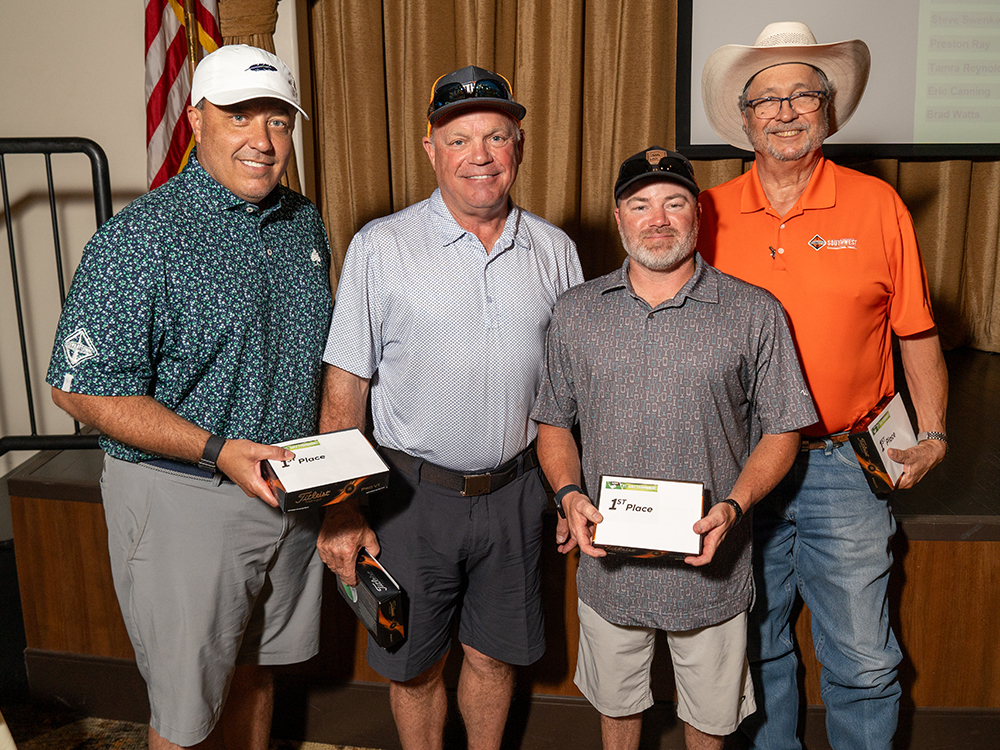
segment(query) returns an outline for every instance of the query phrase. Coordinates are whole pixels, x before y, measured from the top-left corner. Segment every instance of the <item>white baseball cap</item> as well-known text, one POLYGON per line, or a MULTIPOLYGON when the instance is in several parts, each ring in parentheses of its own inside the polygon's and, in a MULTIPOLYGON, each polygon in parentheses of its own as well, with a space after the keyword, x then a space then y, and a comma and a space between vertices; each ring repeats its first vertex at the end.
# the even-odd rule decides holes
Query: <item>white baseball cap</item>
POLYGON ((217 106, 225 106, 257 98, 275 98, 294 106, 305 119, 310 119, 301 106, 295 81, 290 70, 277 56, 262 49, 243 44, 223 46, 202 59, 195 70, 191 91, 191 100, 194 105, 204 99, 217 106))

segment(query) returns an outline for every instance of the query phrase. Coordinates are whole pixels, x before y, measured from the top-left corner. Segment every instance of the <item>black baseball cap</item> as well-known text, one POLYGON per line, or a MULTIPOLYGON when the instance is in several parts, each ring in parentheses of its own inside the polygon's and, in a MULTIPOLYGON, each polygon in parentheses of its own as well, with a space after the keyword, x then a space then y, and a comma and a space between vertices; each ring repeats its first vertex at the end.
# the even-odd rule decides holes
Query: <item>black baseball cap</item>
POLYGON ((687 188, 696 197, 700 194, 691 163, 686 157, 677 152, 670 151, 658 146, 652 146, 626 159, 620 166, 619 175, 614 188, 614 196, 616 203, 627 188, 640 181, 654 179, 674 182, 687 188))
POLYGON ((447 115, 464 109, 481 108, 493 108, 507 113, 519 121, 524 118, 527 109, 513 100, 510 84, 503 76, 476 66, 467 66, 456 71, 442 76, 433 83, 430 103, 428 109, 428 119, 431 126, 447 115))

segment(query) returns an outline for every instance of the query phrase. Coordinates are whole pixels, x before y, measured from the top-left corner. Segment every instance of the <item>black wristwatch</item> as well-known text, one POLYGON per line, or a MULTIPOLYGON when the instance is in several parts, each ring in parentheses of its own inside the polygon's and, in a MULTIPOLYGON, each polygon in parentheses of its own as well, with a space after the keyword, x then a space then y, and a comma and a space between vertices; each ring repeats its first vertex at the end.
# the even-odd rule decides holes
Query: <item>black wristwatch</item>
POLYGON ((583 495, 583 490, 574 484, 568 484, 551 497, 556 506, 556 512, 559 514, 560 518, 566 518, 566 513, 562 507, 562 499, 571 492, 578 492, 583 495))
POLYGON ((736 519, 733 525, 734 527, 740 523, 743 517, 744 513, 739 503, 731 498, 728 498, 722 502, 731 506, 734 510, 736 515, 736 519))
POLYGON ((214 473, 217 471, 217 460, 227 439, 214 435, 210 435, 208 439, 201 458, 197 464, 200 469, 214 473))
POLYGON ((562 505, 562 501, 566 495, 572 492, 583 492, 579 486, 574 484, 570 484, 563 487, 558 491, 555 494, 553 498, 559 516, 565 519, 566 517, 565 512, 562 505))

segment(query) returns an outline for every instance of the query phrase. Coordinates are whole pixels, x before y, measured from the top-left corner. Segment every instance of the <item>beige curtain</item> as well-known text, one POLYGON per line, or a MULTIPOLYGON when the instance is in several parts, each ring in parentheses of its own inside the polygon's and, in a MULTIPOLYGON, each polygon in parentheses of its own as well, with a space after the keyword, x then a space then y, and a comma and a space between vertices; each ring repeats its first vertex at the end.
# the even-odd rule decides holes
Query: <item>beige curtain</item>
POLYGON ((939 162, 898 162, 895 186, 913 214, 930 282, 937 320, 947 347, 967 345, 987 351, 1000 352, 1000 270, 997 263, 1000 235, 1000 161, 943 161, 939 162))
MULTIPOLYGON (((513 195, 521 205, 562 227, 576 240, 586 275, 591 278, 621 265, 622 254, 611 212, 615 169, 623 158, 653 143, 673 147, 676 38, 676 0, 314 0, 310 5, 311 66, 313 71, 318 200, 329 231, 337 275, 351 237, 365 223, 429 196, 436 183, 419 140, 426 130, 426 109, 432 82, 441 74, 471 63, 500 72, 512 81, 515 98, 525 105, 526 155, 513 195)), ((1000 352, 1000 274, 996 265, 1000 230, 1000 161, 902 162, 883 160, 850 166, 881 176, 897 189, 914 216, 928 274, 937 319, 946 347, 967 345, 1000 352)), ((748 165, 738 159, 695 164, 700 185, 709 188, 739 174, 748 165)))
MULTIPOLYGON (((277 20, 277 5, 280 0, 218 0, 220 27, 224 45, 245 44, 260 48, 272 53, 276 52, 273 37, 277 20)), ((300 184, 294 150, 285 174, 280 183, 295 191, 300 191, 300 184)), ((303 119, 299 118, 299 127, 309 125, 303 119)))
POLYGON ((316 119, 318 194, 339 271, 350 237, 366 222, 429 196, 436 180, 419 141, 426 131, 426 110, 433 81, 442 74, 472 63, 509 77, 517 100, 527 107, 525 157, 514 192, 517 203, 563 227, 578 242, 585 272, 592 278, 619 265, 622 257, 611 213, 614 172, 621 159, 654 141, 668 146, 673 127, 675 0, 651 3, 647 0, 592 0, 585 3, 562 0, 318 0, 310 11, 316 119))

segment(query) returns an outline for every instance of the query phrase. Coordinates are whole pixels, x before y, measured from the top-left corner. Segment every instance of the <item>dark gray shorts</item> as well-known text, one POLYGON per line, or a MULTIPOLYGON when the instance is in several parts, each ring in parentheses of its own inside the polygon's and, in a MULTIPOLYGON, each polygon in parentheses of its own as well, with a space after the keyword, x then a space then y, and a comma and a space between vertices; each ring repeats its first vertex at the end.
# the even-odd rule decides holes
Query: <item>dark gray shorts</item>
POLYGON ((409 609, 406 640, 398 649, 388 653, 369 639, 367 658, 370 666, 385 677, 401 683, 419 676, 447 653, 451 646, 453 624, 457 616, 459 641, 490 657, 515 666, 531 664, 543 655, 545 645, 540 588, 539 560, 541 547, 542 514, 548 504, 537 467, 494 493, 477 497, 462 497, 460 493, 418 480, 393 468, 388 491, 372 497, 372 520, 381 548, 379 560, 407 594, 409 609))
POLYGON ((118 460, 107 456, 101 481, 115 588, 141 674, 147 683, 153 728, 165 739, 184 747, 202 742, 216 725, 236 663, 270 665, 296 663, 317 654, 323 567, 315 548, 319 515, 307 510, 285 515, 258 499, 247 497, 236 485, 118 460))

